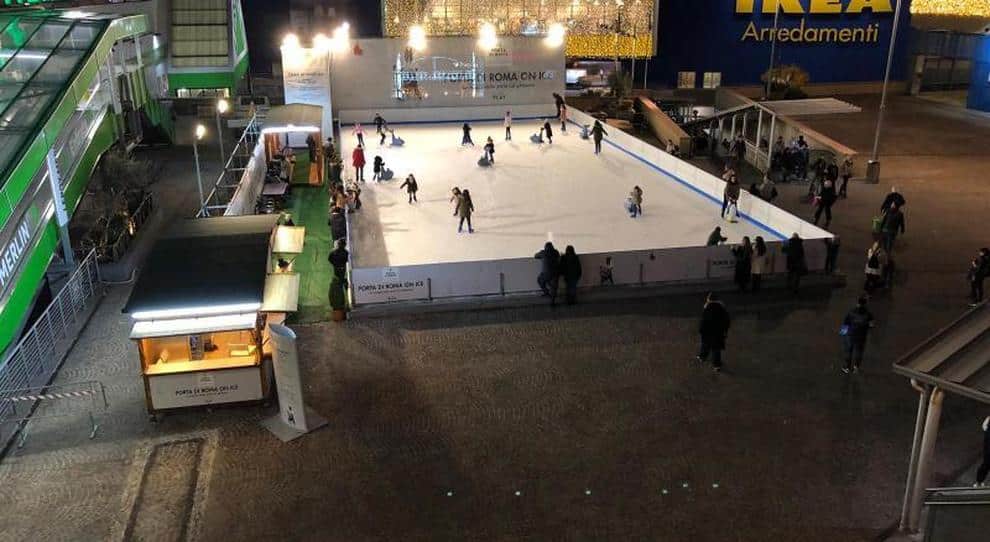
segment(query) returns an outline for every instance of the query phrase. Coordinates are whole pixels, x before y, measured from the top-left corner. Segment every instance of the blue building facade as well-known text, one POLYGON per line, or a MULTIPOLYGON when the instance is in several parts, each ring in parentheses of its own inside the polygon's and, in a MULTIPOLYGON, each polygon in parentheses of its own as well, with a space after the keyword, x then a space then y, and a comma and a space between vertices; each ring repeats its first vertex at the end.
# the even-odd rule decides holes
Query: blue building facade
MULTIPOLYGON (((696 88, 715 81, 725 86, 759 85, 761 76, 769 66, 772 40, 777 39, 775 64, 796 64, 809 73, 811 83, 865 82, 882 80, 894 18, 895 0, 780 0, 781 11, 778 32, 774 34, 774 0, 660 0, 658 52, 650 65, 649 79, 656 85, 674 87, 686 79, 682 75, 693 71, 696 88)), ((903 0, 901 19, 892 75, 893 79, 904 79, 907 72, 907 58, 910 29, 910 0, 903 0)))

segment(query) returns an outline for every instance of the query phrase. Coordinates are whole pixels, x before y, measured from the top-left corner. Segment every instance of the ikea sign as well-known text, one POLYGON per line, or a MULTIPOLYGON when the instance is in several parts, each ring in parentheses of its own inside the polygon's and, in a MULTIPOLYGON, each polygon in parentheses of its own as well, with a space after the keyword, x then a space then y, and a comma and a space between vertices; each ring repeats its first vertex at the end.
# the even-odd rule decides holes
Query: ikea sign
POLYGON ((781 13, 801 15, 806 14, 820 15, 829 14, 858 14, 868 10, 874 13, 893 13, 892 0, 758 0, 736 0, 736 14, 757 13, 757 3, 761 5, 762 13, 773 14, 779 9, 781 13))

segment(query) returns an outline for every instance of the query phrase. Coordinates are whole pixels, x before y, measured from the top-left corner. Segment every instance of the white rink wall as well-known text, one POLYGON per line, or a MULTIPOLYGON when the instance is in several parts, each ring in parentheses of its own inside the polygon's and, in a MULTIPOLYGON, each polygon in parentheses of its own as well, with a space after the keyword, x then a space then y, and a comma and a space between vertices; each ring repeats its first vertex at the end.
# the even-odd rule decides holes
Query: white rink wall
MULTIPOLYGON (((531 293, 538 291, 536 278, 540 271, 540 262, 533 257, 500 259, 389 267, 355 268, 351 270, 352 300, 355 305, 423 300, 531 293)), ((613 276, 616 285, 696 283, 711 280, 731 280, 735 271, 731 244, 713 247, 696 247, 617 251, 580 254, 583 272, 579 287, 599 286, 599 268, 608 256, 612 258, 613 276)), ((721 179, 613 127, 605 141, 615 152, 624 152, 673 178, 696 192, 698 196, 721 202, 724 184, 721 179)), ((795 231, 803 238, 808 269, 812 272, 824 270, 826 257, 826 239, 833 238, 831 234, 743 191, 739 206, 741 215, 786 239, 795 231)), ((772 273, 786 273, 786 259, 781 250, 783 239, 767 240, 772 273)), ((580 111, 571 108, 569 117, 575 125, 593 124, 595 119, 580 111)))

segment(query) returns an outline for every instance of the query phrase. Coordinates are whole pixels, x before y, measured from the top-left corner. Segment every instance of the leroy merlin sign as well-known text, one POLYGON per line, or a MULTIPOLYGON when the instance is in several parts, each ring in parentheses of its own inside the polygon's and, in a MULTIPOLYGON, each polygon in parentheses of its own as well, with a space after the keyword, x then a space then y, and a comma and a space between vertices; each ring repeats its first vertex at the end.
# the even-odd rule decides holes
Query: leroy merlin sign
POLYGON ((865 14, 882 15, 894 12, 892 0, 735 0, 735 10, 738 15, 754 15, 758 13, 772 15, 778 12, 783 16, 801 16, 800 24, 795 25, 786 17, 777 29, 770 25, 761 27, 754 21, 750 22, 741 36, 740 41, 767 42, 777 41, 808 44, 831 43, 858 43, 871 44, 878 43, 880 38, 880 24, 873 22, 863 24, 836 26, 822 26, 809 24, 809 18, 824 19, 831 21, 842 20, 843 16, 855 16, 860 21, 865 14))

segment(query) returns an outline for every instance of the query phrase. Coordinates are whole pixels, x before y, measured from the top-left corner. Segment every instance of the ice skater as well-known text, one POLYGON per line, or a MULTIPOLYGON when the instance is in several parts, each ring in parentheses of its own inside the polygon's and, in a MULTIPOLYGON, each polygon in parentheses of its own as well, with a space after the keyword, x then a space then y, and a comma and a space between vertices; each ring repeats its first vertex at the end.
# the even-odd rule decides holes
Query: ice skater
POLYGON ((363 146, 359 144, 352 152, 352 162, 355 169, 355 181, 364 182, 363 172, 365 164, 366 164, 363 146))
POLYGON ((709 236, 706 243, 706 246, 717 246, 727 241, 727 238, 722 235, 720 226, 716 226, 709 236))
POLYGON ((457 216, 460 198, 462 194, 461 190, 456 186, 452 188, 451 194, 452 194, 449 200, 449 203, 454 203, 454 207, 453 216, 457 216))
POLYGON ((505 134, 505 141, 511 141, 512 137, 511 138, 512 115, 510 110, 507 110, 505 114, 504 120, 505 134))
POLYGON ((458 229, 458 233, 461 233, 465 221, 468 223, 468 233, 474 233, 471 221, 471 216, 474 210, 473 202, 468 189, 464 189, 459 196, 458 201, 457 212, 460 218, 458 229))
POLYGON ((384 145, 386 137, 387 126, 386 122, 379 112, 375 115, 374 122, 376 127, 376 131, 380 136, 380 145, 384 145))
POLYGON ((561 132, 566 134, 566 126, 568 115, 568 109, 566 105, 561 107, 559 114, 559 120, 561 124, 561 132))
POLYGON ((601 150, 601 145, 603 137, 608 135, 600 121, 596 120, 594 125, 592 129, 592 134, 595 146, 595 153, 596 155, 600 154, 601 150))
POLYGON ((549 120, 546 119, 543 126, 541 130, 541 140, 543 133, 545 133, 548 143, 552 145, 552 136, 553 138, 552 128, 549 120))
POLYGON ((493 140, 491 137, 488 137, 486 143, 484 147, 485 157, 492 166, 495 162, 494 160, 495 148, 493 140))
POLYGON ((396 147, 400 147, 404 145, 405 141, 400 137, 396 136, 394 130, 388 130, 391 137, 391 146, 396 147))
POLYGON ((565 100, 561 95, 557 93, 553 93, 552 95, 554 99, 555 103, 556 111, 556 117, 560 118, 561 111, 565 106, 565 100))
POLYGON ((630 199, 632 203, 632 207, 630 210, 632 219, 642 215, 642 208, 643 190, 638 186, 634 186, 633 190, 630 193, 630 199))
POLYGON ((364 129, 360 123, 355 123, 352 129, 352 135, 356 135, 358 141, 358 145, 364 147, 364 129))
POLYGON ((556 297, 559 283, 560 255, 551 242, 546 242, 543 250, 536 253, 534 257, 541 260, 541 271, 537 278, 537 282, 544 296, 550 297, 551 305, 555 305, 556 297))
POLYGON ((373 180, 379 183, 382 179, 382 173, 384 169, 384 162, 381 156, 375 155, 373 162, 373 180))
POLYGON ((415 201, 418 203, 417 199, 416 194, 418 190, 418 184, 413 174, 409 174, 405 180, 399 188, 406 188, 408 196, 408 203, 411 204, 415 201))
POLYGON ((461 146, 467 145, 474 146, 470 133, 472 129, 469 123, 465 122, 462 127, 463 134, 461 146))

